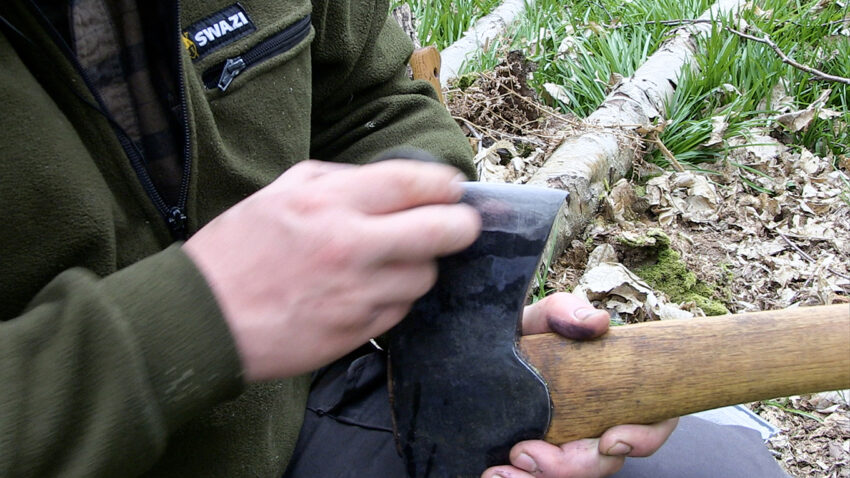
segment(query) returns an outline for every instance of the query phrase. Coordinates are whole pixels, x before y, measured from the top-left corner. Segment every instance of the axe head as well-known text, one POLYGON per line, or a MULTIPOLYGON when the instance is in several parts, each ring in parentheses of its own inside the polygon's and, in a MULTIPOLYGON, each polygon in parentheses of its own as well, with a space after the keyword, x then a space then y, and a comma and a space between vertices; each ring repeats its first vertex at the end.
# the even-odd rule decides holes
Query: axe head
POLYGON ((410 477, 478 477, 487 467, 507 463, 510 448, 519 441, 542 438, 547 430, 551 413, 551 404, 545 381, 519 355, 517 348, 522 313, 526 297, 567 196, 566 192, 533 187, 501 184, 469 183, 463 201, 477 208, 483 219, 483 233, 468 250, 439 260, 439 278, 433 289, 415 304, 409 316, 389 333, 390 390, 397 442, 410 477))

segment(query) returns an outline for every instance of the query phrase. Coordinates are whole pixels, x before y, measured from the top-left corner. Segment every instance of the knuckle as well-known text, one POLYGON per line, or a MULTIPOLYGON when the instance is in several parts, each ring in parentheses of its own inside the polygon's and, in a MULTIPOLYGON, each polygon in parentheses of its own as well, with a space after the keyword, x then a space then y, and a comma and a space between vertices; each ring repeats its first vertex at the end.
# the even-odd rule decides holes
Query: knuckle
MULTIPOLYGON (((397 175, 396 184, 400 193, 413 200, 420 201, 428 201, 443 202, 448 200, 452 189, 451 184, 452 176, 439 169, 432 164, 427 174, 416 174, 408 167, 397 175)), ((417 166, 423 166, 418 163, 417 166)))
POLYGON ((429 220, 422 220, 419 225, 420 234, 424 242, 441 246, 447 242, 452 242, 452 235, 457 235, 452 230, 452 228, 447 227, 447 224, 441 221, 429 220))
POLYGON ((617 472, 624 466, 625 462, 625 457, 607 457, 604 463, 600 465, 600 476, 608 476, 613 474, 617 472))
POLYGON ((396 175, 393 182, 399 194, 411 197, 421 194, 419 191, 423 188, 423 183, 422 179, 410 174, 405 174, 401 173, 396 175))
POLYGON ((322 264, 331 268, 345 268, 351 265, 356 251, 356 247, 352 241, 338 235, 328 236, 318 249, 318 261, 322 264))
POLYGON ((324 195, 320 194, 311 193, 304 191, 295 191, 289 198, 288 205, 292 212, 301 216, 308 216, 313 215, 325 209, 327 205, 324 195))
POLYGON ((539 306, 545 313, 550 314, 572 309, 569 298, 565 294, 557 293, 546 297, 540 301, 539 306))
POLYGON ((519 478, 520 475, 514 470, 510 468, 504 467, 498 467, 489 469, 483 474, 481 478, 492 478, 496 477, 511 478, 519 478))

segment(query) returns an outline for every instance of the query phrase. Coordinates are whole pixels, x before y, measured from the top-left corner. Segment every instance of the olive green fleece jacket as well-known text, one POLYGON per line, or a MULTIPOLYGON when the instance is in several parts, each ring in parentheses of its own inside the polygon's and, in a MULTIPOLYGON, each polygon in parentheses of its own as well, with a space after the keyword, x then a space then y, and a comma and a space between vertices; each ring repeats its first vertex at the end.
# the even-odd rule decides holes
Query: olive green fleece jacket
MULTIPOLYGON (((107 119, 90 105, 95 100, 26 0, 3 0, 0 13, 21 35, 7 28, 0 37, 0 381, 0 477, 94 476, 277 477, 282 473, 292 451, 302 419, 308 387, 306 376, 246 387, 235 347, 214 297, 200 273, 172 239, 168 227, 145 192, 107 119)), ((406 80, 403 66, 412 48, 403 33, 386 17, 387 2, 356 1, 240 0, 240 4, 256 29, 194 61, 188 48, 181 55, 188 116, 191 168, 187 207, 189 234, 296 163, 311 157, 330 161, 365 162, 391 147, 405 145, 422 148, 470 173, 468 145, 426 83, 406 80), (202 73, 295 23, 312 12, 310 35, 292 48, 242 72, 224 92, 204 86, 202 73)), ((180 25, 190 25, 232 5, 233 1, 182 0, 179 11, 180 25)))

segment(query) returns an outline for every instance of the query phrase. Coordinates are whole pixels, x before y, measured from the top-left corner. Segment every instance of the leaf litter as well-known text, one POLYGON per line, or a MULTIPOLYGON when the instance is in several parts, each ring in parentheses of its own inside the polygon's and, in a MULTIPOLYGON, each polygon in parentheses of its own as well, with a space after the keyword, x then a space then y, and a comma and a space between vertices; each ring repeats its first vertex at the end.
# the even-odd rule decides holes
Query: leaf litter
MULTIPOLYGON (((636 157, 631 178, 613 184, 598 216, 551 264, 543 290, 571 291, 612 312, 615 323, 698 317, 722 311, 741 312, 850 302, 850 162, 847 157, 820 157, 800 146, 784 144, 774 138, 776 131, 754 129, 745 136, 726 139, 728 156, 705 171, 664 172, 636 157), (689 288, 670 291, 658 277, 646 273, 663 260, 669 262, 671 271, 659 275, 689 288)), ((477 151, 476 164, 482 181, 525 183, 563 139, 580 131, 579 122, 540 102, 558 97, 558 90, 550 87, 549 98, 539 98, 526 86, 531 67, 514 51, 493 72, 483 73, 463 89, 450 88, 448 106, 477 151)), ((767 443, 781 465, 794 477, 850 478, 850 390, 753 403, 750 407, 783 431, 767 443)), ((814 118, 828 120, 836 116, 816 101, 804 110, 793 111, 784 88, 775 88, 771 100, 776 115, 772 127, 805 130, 814 118)), ((712 118, 712 135, 705 147, 723 147, 726 121, 720 116, 712 118)))

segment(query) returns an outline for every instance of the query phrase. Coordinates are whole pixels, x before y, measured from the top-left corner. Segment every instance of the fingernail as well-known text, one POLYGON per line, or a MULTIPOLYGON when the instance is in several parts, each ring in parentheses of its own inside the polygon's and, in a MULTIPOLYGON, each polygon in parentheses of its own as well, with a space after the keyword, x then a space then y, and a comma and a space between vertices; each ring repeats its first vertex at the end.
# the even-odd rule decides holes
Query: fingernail
POLYGON ((613 456, 623 456, 627 455, 632 451, 632 447, 627 444, 618 441, 612 446, 607 450, 606 455, 613 456))
POLYGON ((584 321, 588 319, 596 313, 597 309, 587 307, 583 308, 575 309, 574 316, 578 321, 584 321))
POLYGON ((537 471, 537 465, 533 458, 526 454, 522 452, 516 459, 514 464, 519 468, 530 473, 533 473, 537 471))
POLYGON ((469 180, 467 176, 466 175, 462 173, 458 173, 453 179, 454 182, 465 182, 469 180))

